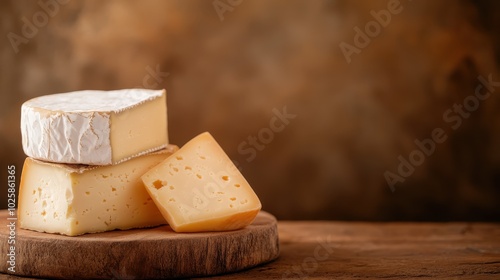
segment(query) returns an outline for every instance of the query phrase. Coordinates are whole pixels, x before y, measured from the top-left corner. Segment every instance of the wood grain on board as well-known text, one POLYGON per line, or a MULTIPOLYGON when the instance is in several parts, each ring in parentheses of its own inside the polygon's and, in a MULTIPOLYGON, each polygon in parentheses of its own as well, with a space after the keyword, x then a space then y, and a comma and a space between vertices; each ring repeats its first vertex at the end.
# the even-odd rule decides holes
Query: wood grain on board
MULTIPOLYGON (((56 278, 61 279, 141 279, 204 276, 237 271, 275 260, 279 254, 277 227, 276 219, 268 213, 260 212, 254 222, 249 226, 240 230, 224 232, 176 233, 168 226, 160 226, 155 228, 105 232, 72 237, 37 232, 16 228, 16 259, 15 274, 19 276, 56 278)), ((7 273, 9 265, 7 261, 9 228, 7 211, 0 211, 0 272, 7 273)))
MULTIPOLYGON (((385 223, 314 221, 278 221, 280 255, 276 261, 234 273, 215 276, 216 279, 416 279, 500 279, 500 223, 472 223, 464 222, 442 223, 423 223, 405 222, 385 223)), ((25 280, 25 278, 10 276, 8 280, 25 280)), ((140 279, 140 273, 132 274, 137 278, 121 278, 124 279, 140 279)))

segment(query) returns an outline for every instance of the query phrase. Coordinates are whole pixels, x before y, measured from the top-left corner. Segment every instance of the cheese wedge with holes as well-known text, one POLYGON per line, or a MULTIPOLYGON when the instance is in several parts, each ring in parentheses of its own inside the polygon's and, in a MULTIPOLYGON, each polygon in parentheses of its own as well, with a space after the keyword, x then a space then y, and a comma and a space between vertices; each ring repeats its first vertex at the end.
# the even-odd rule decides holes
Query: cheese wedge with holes
POLYGON ((142 179, 147 190, 163 215, 175 232, 223 231, 240 229, 250 224, 254 219, 261 208, 261 204, 256 194, 240 172, 211 135, 207 131, 194 138, 171 156, 143 175, 142 179))
POLYGON ((166 149, 134 158, 128 161, 113 166, 97 166, 58 164, 41 161, 31 158, 25 160, 20 184, 18 217, 21 228, 43 232, 56 233, 72 236, 88 233, 107 231, 117 229, 125 229, 149 227, 167 223, 144 188, 140 176, 169 156, 179 148, 170 144, 166 149))
POLYGON ((166 96, 165 90, 128 89, 124 90, 104 91, 90 90, 48 95, 39 97, 29 100, 22 105, 21 126, 23 150, 27 156, 46 161, 61 163, 97 165, 107 165, 116 164, 143 154, 164 148, 168 143, 166 96))

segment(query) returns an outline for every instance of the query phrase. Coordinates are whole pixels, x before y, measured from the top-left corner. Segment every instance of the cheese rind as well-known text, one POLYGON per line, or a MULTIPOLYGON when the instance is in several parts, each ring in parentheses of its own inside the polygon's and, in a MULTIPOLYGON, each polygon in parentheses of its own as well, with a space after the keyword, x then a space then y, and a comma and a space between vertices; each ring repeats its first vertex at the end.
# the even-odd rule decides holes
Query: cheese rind
POLYGON ((140 176, 176 151, 177 146, 169 145, 166 149, 132 159, 117 165, 105 166, 71 165, 45 162, 28 157, 25 161, 20 184, 18 217, 21 228, 50 233, 58 233, 71 236, 119 229, 141 228, 165 224, 165 220, 144 188, 140 176))
POLYGON ((240 172, 211 135, 207 131, 197 136, 172 155, 143 175, 142 179, 147 190, 165 218, 174 231, 179 232, 222 231, 240 229, 250 224, 261 209, 261 204, 256 194, 240 172))
POLYGON ((43 96, 29 100, 22 105, 21 114, 21 126, 23 149, 26 155, 37 159, 60 163, 99 165, 105 165, 116 164, 134 157, 164 148, 168 144, 166 94, 164 90, 128 89, 111 91, 95 91, 91 90, 57 94, 43 96))

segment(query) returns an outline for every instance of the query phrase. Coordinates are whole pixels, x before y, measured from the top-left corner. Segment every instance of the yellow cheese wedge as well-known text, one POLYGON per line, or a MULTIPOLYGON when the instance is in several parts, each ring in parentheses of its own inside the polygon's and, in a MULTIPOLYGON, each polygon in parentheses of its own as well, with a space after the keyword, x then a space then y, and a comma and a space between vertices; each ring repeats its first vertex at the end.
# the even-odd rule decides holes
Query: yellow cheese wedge
POLYGON ((50 233, 58 233, 71 236, 87 233, 100 232, 118 229, 143 228, 167 223, 146 191, 139 177, 169 156, 179 148, 170 144, 166 149, 153 153, 137 157, 117 165, 105 166, 73 165, 44 162, 29 157, 25 160, 20 184, 18 216, 21 228, 50 233))
POLYGON ((261 204, 257 196, 251 187, 223 150, 209 133, 205 132, 194 138, 171 156, 143 175, 142 179, 147 190, 165 218, 174 231, 179 232, 222 231, 240 229, 250 224, 261 209, 261 204))

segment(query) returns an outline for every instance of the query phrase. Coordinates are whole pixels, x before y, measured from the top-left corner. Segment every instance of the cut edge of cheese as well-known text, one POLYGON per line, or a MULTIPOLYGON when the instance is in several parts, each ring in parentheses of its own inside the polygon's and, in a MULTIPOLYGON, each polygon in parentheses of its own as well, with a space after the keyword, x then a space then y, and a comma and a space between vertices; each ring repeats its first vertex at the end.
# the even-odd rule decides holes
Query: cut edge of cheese
POLYGON ((147 190, 160 211, 174 231, 179 232, 224 231, 240 229, 250 224, 255 218, 262 206, 260 201, 249 184, 217 142, 209 133, 205 132, 192 139, 170 157, 166 159, 146 173, 141 177, 147 190))
POLYGON ((168 136, 167 121, 166 91, 162 90, 162 95, 147 102, 143 102, 141 107, 127 108, 127 111, 122 111, 111 114, 110 143, 113 148, 112 153, 113 164, 117 164, 135 157, 143 155, 166 147, 169 142, 168 136), (136 145, 134 150, 131 147, 131 143, 143 143, 140 145, 136 145), (159 118, 156 116, 163 116, 165 117, 159 118))
POLYGON ((20 183, 18 216, 20 227, 29 230, 73 236, 89 233, 102 232, 118 229, 122 230, 158 226, 166 222, 144 187, 140 177, 151 168, 169 156, 179 148, 170 144, 168 149, 145 155, 117 165, 107 166, 97 166, 71 165, 46 162, 27 157, 24 164, 20 183))
MULTIPOLYGON (((175 219, 164 207, 158 207, 158 208, 169 225, 175 232, 206 232, 227 231, 231 231, 241 229, 251 224, 255 219, 261 209, 261 205, 254 209, 250 209, 246 211, 234 213, 208 219, 195 220, 190 223, 177 224, 172 221, 175 219)), ((153 199, 160 199, 155 193, 148 190, 148 192, 153 199)))

